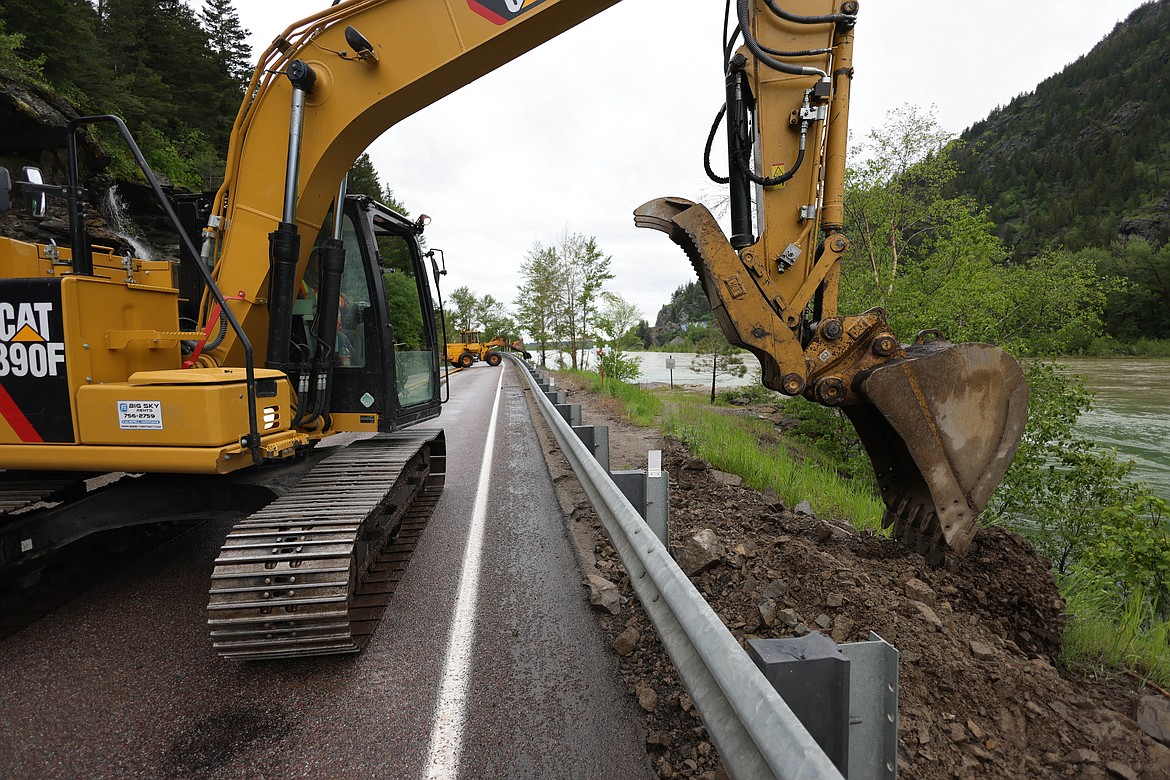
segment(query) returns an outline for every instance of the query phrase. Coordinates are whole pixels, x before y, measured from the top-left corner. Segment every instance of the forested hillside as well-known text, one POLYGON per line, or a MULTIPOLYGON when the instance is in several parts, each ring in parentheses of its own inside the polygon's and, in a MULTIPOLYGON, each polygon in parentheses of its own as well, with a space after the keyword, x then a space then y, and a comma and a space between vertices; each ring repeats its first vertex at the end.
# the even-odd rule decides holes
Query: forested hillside
MULTIPOLYGON (((250 74, 250 50, 231 0, 206 0, 197 11, 177 0, 53 0, 5 0, 0 5, 0 71, 7 78, 33 86, 71 104, 80 113, 110 113, 124 117, 155 170, 181 186, 199 190, 217 184, 231 127, 250 74)), ((103 144, 111 157, 107 173, 113 178, 135 179, 133 164, 116 143, 103 144)))
POLYGON ((1120 237, 1139 237, 1158 247, 1170 238, 1170 65, 1170 0, 1158 0, 1139 7, 1093 50, 1041 84, 1031 93, 1019 96, 964 132, 955 159, 959 172, 951 184, 951 194, 968 194, 990 209, 989 215, 1016 260, 1059 246, 1075 251, 1091 247, 1107 247, 1120 237))

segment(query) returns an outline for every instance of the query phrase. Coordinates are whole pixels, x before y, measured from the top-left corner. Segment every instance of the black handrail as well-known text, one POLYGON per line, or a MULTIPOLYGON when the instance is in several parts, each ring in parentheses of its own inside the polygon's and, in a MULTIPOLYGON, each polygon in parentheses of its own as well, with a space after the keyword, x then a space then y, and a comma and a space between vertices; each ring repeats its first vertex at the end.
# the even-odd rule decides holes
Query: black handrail
POLYGON ((240 445, 250 450, 255 464, 260 462, 260 439, 256 410, 257 398, 253 348, 239 321, 227 306, 227 301, 204 264, 199 261, 200 253, 187 233, 183 229, 176 213, 161 188, 154 174, 123 120, 114 115, 97 115, 76 118, 68 124, 69 209, 73 247, 74 272, 92 276, 92 258, 90 254, 81 212, 81 189, 77 136, 77 130, 84 126, 102 123, 111 123, 115 125, 149 183, 156 198, 172 223, 209 290, 221 308, 221 312, 238 338, 244 350, 248 406, 249 434, 240 440, 240 445))

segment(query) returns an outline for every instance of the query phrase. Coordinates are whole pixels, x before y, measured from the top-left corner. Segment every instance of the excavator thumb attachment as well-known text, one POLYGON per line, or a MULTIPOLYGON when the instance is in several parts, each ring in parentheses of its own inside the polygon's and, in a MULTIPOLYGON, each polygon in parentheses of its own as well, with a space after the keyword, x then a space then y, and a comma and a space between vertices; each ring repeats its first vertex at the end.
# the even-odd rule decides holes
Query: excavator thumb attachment
POLYGON ((935 564, 942 562, 948 548, 961 555, 966 551, 978 527, 979 516, 1002 479, 1016 451, 1025 426, 1028 389, 1020 367, 1010 355, 991 345, 974 343, 954 344, 939 339, 906 347, 907 357, 877 366, 853 386, 870 402, 843 407, 873 464, 886 509, 882 527, 894 526, 893 535, 935 564))

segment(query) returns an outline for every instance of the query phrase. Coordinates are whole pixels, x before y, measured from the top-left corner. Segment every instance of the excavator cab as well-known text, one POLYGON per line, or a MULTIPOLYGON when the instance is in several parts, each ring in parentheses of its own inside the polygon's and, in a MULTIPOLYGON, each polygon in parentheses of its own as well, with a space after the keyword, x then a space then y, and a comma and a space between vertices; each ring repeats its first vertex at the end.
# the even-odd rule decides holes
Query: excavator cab
MULTIPOLYGON (((334 427, 350 430, 373 430, 389 432, 438 415, 440 404, 438 373, 439 349, 428 276, 418 237, 420 225, 365 196, 346 196, 340 225, 345 254, 337 310, 332 385, 326 410, 334 427)), ((320 344, 317 294, 320 283, 320 253, 314 250, 299 287, 293 307, 293 328, 289 338, 306 366, 313 362, 320 344)), ((318 248, 329 235, 327 228, 317 239, 318 248)))

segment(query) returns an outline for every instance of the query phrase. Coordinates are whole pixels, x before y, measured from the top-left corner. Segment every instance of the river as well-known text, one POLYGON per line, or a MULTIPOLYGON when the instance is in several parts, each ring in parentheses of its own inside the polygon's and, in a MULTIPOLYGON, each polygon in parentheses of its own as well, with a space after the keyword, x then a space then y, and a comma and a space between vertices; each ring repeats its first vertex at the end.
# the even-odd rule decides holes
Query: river
POLYGON ((1170 360, 1102 359, 1061 359, 1062 363, 1080 375, 1087 389, 1094 393, 1094 408, 1079 419, 1078 427, 1084 435, 1118 451, 1122 456, 1136 461, 1135 476, 1149 483, 1160 497, 1170 499, 1170 360))
MULTIPOLYGON (((1115 448, 1123 458, 1135 460, 1135 477, 1150 484, 1158 495, 1170 500, 1170 360, 1106 359, 1069 359, 1059 361, 1081 376, 1087 389, 1094 394, 1094 408, 1078 421, 1080 432, 1105 446, 1115 448)), ((666 358, 674 357, 673 380, 675 384, 710 386, 710 374, 693 371, 691 365, 694 355, 681 353, 633 352, 628 354, 641 360, 640 382, 670 382, 672 372, 666 368, 666 358)), ((730 387, 751 383, 757 368, 756 360, 745 356, 749 374, 743 378, 721 376, 717 378, 717 388, 730 387)))

